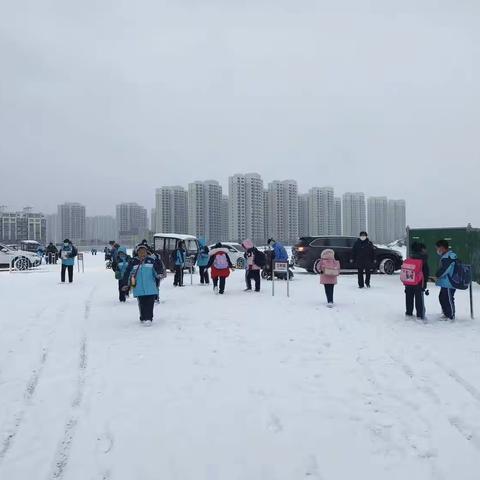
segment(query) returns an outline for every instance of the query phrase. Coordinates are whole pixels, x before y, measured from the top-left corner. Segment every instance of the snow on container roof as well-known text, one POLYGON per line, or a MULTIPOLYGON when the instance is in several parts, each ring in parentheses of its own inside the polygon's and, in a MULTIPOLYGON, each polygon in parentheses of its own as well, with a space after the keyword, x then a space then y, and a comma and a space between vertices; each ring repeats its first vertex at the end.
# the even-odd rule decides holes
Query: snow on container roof
POLYGON ((171 238, 183 240, 194 240, 198 239, 195 236, 182 234, 168 233, 156 233, 155 235, 154 233, 154 238, 164 237, 165 238, 171 238))

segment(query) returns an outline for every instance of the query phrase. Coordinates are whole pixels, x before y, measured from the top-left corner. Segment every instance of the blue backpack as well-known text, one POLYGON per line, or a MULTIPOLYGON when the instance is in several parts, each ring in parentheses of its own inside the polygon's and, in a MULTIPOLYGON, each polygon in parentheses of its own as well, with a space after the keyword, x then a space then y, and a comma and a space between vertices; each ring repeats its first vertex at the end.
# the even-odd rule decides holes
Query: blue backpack
POLYGON ((452 274, 448 276, 453 288, 460 290, 467 290, 472 282, 472 267, 469 265, 463 264, 460 260, 456 260, 452 274))

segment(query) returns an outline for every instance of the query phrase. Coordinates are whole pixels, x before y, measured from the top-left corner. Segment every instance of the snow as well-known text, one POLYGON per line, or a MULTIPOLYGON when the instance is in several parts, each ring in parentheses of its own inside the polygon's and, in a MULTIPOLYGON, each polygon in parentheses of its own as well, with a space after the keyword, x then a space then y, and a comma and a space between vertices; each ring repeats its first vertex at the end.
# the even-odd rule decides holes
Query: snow
POLYGON ((161 238, 159 237, 166 238, 171 238, 181 240, 194 240, 198 239, 195 236, 182 234, 168 233, 156 233, 153 238, 161 238))
MULTIPOLYGON (((285 285, 278 281, 275 298, 271 297, 270 283, 264 283, 261 294, 243 292, 243 271, 229 277, 225 296, 214 295, 210 288, 194 285, 174 290, 171 276, 162 284, 160 304, 156 306, 156 319, 151 327, 140 326, 135 300, 120 305, 112 272, 104 268, 103 257, 85 254, 85 274, 75 272, 74 285, 59 284, 59 266, 45 266, 28 272, 0 273, 1 310, 0 327, 0 478, 12 480, 41 479, 88 480, 92 479, 139 480, 286 480, 309 478, 317 480, 384 479, 477 480, 480 467, 480 322, 469 318, 467 293, 458 291, 458 320, 454 323, 437 321, 439 311, 434 286, 427 305, 430 319, 426 325, 404 319, 403 290, 398 277, 374 276, 371 290, 358 290, 353 274, 340 276, 334 310, 327 309, 318 278, 296 270, 289 300, 285 295, 285 285)), ((475 286, 475 306, 479 312, 480 287, 475 286)))

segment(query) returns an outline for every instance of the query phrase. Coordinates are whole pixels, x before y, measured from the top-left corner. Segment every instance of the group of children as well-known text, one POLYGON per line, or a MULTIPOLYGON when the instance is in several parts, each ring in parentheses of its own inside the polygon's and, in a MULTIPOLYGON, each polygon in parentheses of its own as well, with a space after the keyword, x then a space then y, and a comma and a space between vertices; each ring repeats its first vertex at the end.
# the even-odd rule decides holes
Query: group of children
MULTIPOLYGON (((155 301, 159 298, 159 286, 162 279, 166 277, 166 268, 161 258, 145 240, 135 247, 132 258, 128 254, 126 248, 115 244, 111 251, 112 267, 118 282, 119 300, 124 303, 131 290, 139 305, 140 322, 152 322, 155 301)), ((425 320, 425 295, 429 295, 428 284, 430 275, 426 245, 416 242, 411 245, 410 255, 403 263, 400 278, 405 287, 406 318, 413 317, 414 308, 418 319, 425 320)), ((227 249, 219 242, 209 249, 205 242, 201 242, 196 264, 199 269, 200 285, 209 285, 211 276, 214 292, 223 295, 225 291, 226 281, 234 267, 229 256, 227 249)), ((440 257, 440 267, 436 274, 436 285, 440 287, 439 299, 443 314, 441 318, 455 320, 455 294, 457 287, 454 283, 453 278, 457 262, 457 256, 450 248, 447 240, 439 240, 436 244, 437 252, 440 257)), ((341 269, 340 262, 336 259, 334 249, 324 249, 314 268, 320 276, 320 282, 324 287, 328 308, 334 307, 334 291, 341 269)), ((245 291, 259 292, 261 287, 261 271, 265 264, 265 254, 255 247, 252 241, 248 239, 241 243, 245 250, 245 291)), ((172 259, 175 269, 174 286, 183 287, 183 273, 187 257, 187 253, 184 242, 180 241, 172 255, 172 259)), ((65 269, 74 270, 62 265, 62 281, 64 281, 65 269)), ((63 250, 69 251, 70 246, 66 241, 63 250)), ((64 261, 71 263, 70 257, 66 257, 64 261)))
MULTIPOLYGON (((428 283, 430 276, 427 249, 425 245, 415 241, 410 248, 410 256, 403 262, 400 278, 405 287, 406 318, 412 318, 415 309, 417 318, 424 321, 426 320, 425 296, 429 296, 428 283)), ((458 288, 466 289, 471 280, 467 278, 468 274, 462 274, 462 266, 455 253, 450 248, 448 241, 441 239, 436 244, 436 251, 440 258, 440 266, 435 275, 435 282, 440 289, 439 300, 442 312, 441 319, 453 321, 455 317, 455 293, 458 288)), ((324 285, 327 304, 330 308, 334 306, 334 290, 340 271, 340 262, 335 259, 335 252, 330 249, 324 249, 321 255, 321 259, 315 264, 315 271, 320 274, 320 283, 324 285)), ((358 285, 363 288, 363 281, 358 285)))

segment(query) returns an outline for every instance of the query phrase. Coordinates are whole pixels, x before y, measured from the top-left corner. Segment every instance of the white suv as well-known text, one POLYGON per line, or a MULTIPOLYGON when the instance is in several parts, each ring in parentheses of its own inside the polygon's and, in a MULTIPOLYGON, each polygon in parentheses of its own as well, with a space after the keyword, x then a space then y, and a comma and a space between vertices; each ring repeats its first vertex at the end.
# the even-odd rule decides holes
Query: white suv
POLYGON ((26 270, 26 269, 39 266, 41 263, 41 257, 35 253, 21 250, 16 250, 8 247, 0 243, 0 268, 8 268, 12 267, 18 270, 26 270))

